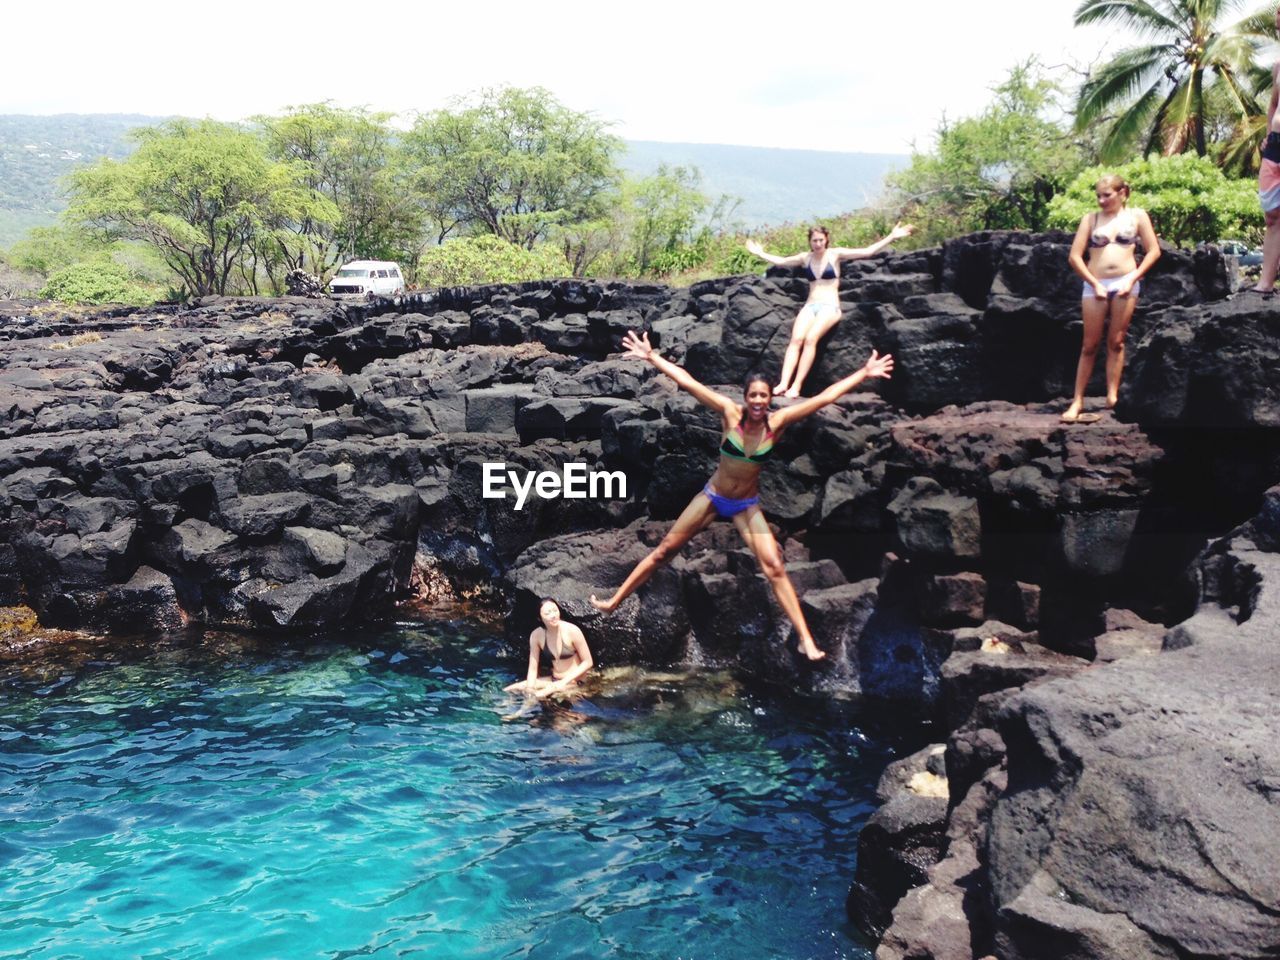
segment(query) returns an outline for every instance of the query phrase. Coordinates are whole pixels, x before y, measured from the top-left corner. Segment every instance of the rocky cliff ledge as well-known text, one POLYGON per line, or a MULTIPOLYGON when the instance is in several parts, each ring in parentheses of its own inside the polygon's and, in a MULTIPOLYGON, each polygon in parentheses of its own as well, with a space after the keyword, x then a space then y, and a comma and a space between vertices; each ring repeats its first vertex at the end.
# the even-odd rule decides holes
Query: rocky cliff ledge
POLYGON ((449 291, 357 308, 310 300, 223 299, 70 318, 48 304, 0 304, 0 601, 29 603, 45 625, 115 631, 196 622, 291 630, 383 615, 399 600, 473 598, 513 613, 513 637, 532 623, 535 597, 551 593, 585 629, 600 661, 719 661, 815 691, 898 704, 938 723, 946 740, 892 767, 880 788, 885 805, 864 832, 849 911, 891 957, 1266 957, 1280 952, 1277 677, 1271 619, 1280 545, 1280 313, 1259 299, 1232 298, 1221 258, 1170 251, 1152 274, 1130 337, 1129 371, 1116 415, 1068 428, 1057 421, 1079 349, 1079 287, 1064 264, 1069 236, 990 233, 847 266, 841 285, 846 317, 824 346, 812 388, 854 369, 872 347, 896 354, 898 373, 878 392, 850 396, 786 435, 761 490, 818 641, 832 656, 817 669, 795 662, 784 619, 730 526, 717 524, 609 619, 590 610, 585 596, 615 586, 710 475, 718 439, 714 418, 644 366, 612 356, 623 330, 643 327, 698 378, 732 392, 750 369, 777 369, 805 285, 787 274, 714 280, 687 289, 564 281, 449 291), (559 471, 565 463, 627 476, 626 498, 483 498, 484 462, 518 471, 559 471))

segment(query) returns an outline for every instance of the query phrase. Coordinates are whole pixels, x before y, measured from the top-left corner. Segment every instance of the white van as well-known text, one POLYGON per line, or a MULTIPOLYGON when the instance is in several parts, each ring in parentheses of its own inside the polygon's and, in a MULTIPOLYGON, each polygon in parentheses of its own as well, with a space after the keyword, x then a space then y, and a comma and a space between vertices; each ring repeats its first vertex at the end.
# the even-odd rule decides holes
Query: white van
POLYGON ((406 292, 402 272, 395 262, 387 261, 357 260, 343 265, 329 283, 329 293, 334 296, 392 296, 406 292))

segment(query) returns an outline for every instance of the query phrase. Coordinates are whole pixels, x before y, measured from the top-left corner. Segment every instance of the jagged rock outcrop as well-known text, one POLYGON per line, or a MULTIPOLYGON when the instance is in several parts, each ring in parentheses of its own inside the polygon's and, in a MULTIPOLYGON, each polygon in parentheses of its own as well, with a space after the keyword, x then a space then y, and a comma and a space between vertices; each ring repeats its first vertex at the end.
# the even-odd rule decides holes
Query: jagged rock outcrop
MULTIPOLYGON (((1280 487, 1267 491, 1257 516, 1205 550, 1196 567, 1204 603, 1194 616, 1164 633, 1163 653, 1151 649, 1152 626, 1131 615, 1115 615, 1095 646, 1113 653, 1104 666, 1043 672, 1030 684, 968 697, 951 712, 946 752, 950 811, 944 825, 948 838, 922 883, 901 897, 885 930, 883 905, 851 896, 851 914, 883 939, 876 957, 977 957, 989 951, 1002 958, 1261 958, 1280 950, 1280 835, 1272 828, 1280 785, 1280 729, 1273 706, 1280 693, 1280 657, 1273 632, 1280 605, 1280 487), (981 798, 982 816, 970 816, 975 796, 981 798)), ((861 861, 854 893, 875 888, 876 876, 863 876, 861 861)), ((942 668, 948 681, 964 668, 957 653, 942 668)), ((900 840, 881 843, 890 854, 900 840)))
POLYGON ((1280 358, 1280 317, 1269 303, 1255 297, 1211 305, 1188 306, 1169 311, 1164 323, 1147 331, 1142 350, 1136 352, 1125 383, 1124 399, 1128 413, 1149 427, 1192 426, 1215 428, 1280 428, 1280 399, 1274 392, 1275 370, 1280 358))
MULTIPOLYGON (((107 593, 144 566, 170 581, 186 617, 261 626, 294 625, 384 609, 407 585, 416 559, 467 589, 505 577, 522 551, 552 534, 608 529, 641 517, 673 518, 701 486, 714 460, 716 424, 688 397, 641 365, 607 358, 625 328, 645 327, 697 375, 730 391, 746 370, 779 363, 800 288, 790 276, 712 280, 681 292, 654 286, 566 281, 451 290, 374 305, 342 306, 324 300, 208 298, 183 308, 121 309, 71 321, 45 308, 10 318, 0 379, 0 465, 6 466, 4 516, 15 574, 43 615, 68 625, 103 625, 107 593), (532 494, 521 506, 480 497, 484 461, 523 471, 554 466, 570 457, 592 469, 622 471, 631 483, 626 500, 575 502, 532 494), (368 549, 319 568, 285 538, 285 529, 314 529, 368 549), (91 530, 66 521, 71 494, 114 504, 114 526, 91 530), (302 599, 270 596, 291 584, 302 599), (53 340, 75 326, 76 342, 53 340)), ((1109 422, 1085 433, 1065 430, 1046 411, 987 400, 917 418, 911 413, 984 397, 1049 396, 1067 348, 1004 367, 1013 337, 1029 330, 1026 308, 1070 341, 1077 305, 1060 263, 1064 236, 985 233, 929 251, 849 264, 841 288, 852 313, 825 344, 816 383, 856 367, 870 347, 900 349, 899 376, 884 392, 851 397, 791 430, 761 485, 770 516, 793 541, 793 562, 812 563, 813 611, 833 640, 849 647, 843 684, 853 689, 883 661, 857 646, 867 629, 916 666, 917 680, 891 691, 893 696, 931 700, 944 653, 913 632, 912 617, 852 615, 860 603, 840 592, 878 572, 884 548, 895 547, 913 571, 913 595, 924 599, 925 625, 945 628, 1010 614, 1030 584, 1040 605, 1078 594, 1071 577, 1093 581, 1121 574, 1159 452, 1137 428, 1109 422), (930 483, 935 503, 965 503, 960 544, 942 542, 927 496, 912 508, 903 497, 930 483), (932 356, 970 371, 961 378, 931 368, 932 356), (1000 552, 1011 543, 1036 545, 1019 556, 1000 552), (1037 566, 1018 574, 1029 553, 1037 566)), ((1166 257, 1149 286, 1169 302, 1198 310, 1212 292, 1212 271, 1166 257)), ((762 589, 749 563, 698 572, 682 594, 713 604, 715 625, 730 622, 712 598, 762 589)), ((777 611, 760 595, 755 632, 770 636, 777 611)), ((680 645, 666 636, 648 654, 661 658, 680 645)), ((701 631, 710 649, 726 648, 710 628, 701 631)))
POLYGON ((790 274, 718 279, 679 291, 653 285, 568 281, 453 289, 358 306, 306 298, 211 298, 188 305, 78 313, 26 302, 0 310, 0 599, 28 601, 47 625, 131 631, 192 621, 284 630, 382 616, 403 597, 474 598, 510 611, 513 640, 524 635, 538 597, 552 593, 586 630, 600 661, 724 662, 812 691, 894 702, 938 723, 946 737, 942 774, 936 752, 883 784, 885 808, 866 833, 851 910, 882 939, 881 956, 1265 956, 1272 949, 1274 846, 1250 832, 1273 805, 1273 726, 1257 705, 1274 700, 1263 640, 1280 510, 1280 435, 1274 415, 1279 328, 1263 304, 1222 299, 1231 287, 1220 256, 1169 251, 1149 278, 1130 336, 1130 371, 1116 412, 1089 426, 1057 422, 1079 345, 1079 285, 1064 265, 1068 236, 1000 232, 961 238, 936 249, 847 264, 840 285, 846 315, 824 344, 809 385, 815 390, 856 368, 872 348, 897 355, 895 379, 841 400, 788 431, 761 482, 762 498, 826 661, 816 668, 796 658, 790 625, 731 524, 715 524, 610 617, 599 616, 586 597, 610 591, 656 542, 713 470, 719 436, 715 417, 643 365, 615 356, 622 332, 641 328, 702 381, 733 394, 748 371, 777 369, 804 286, 790 274), (564 497, 568 463, 611 489, 564 497), (1258 518, 1193 561, 1204 544, 1261 508, 1258 518), (1217 933, 1194 931, 1200 910, 1215 917, 1217 933), (1212 804, 1196 785, 1223 784, 1212 804))

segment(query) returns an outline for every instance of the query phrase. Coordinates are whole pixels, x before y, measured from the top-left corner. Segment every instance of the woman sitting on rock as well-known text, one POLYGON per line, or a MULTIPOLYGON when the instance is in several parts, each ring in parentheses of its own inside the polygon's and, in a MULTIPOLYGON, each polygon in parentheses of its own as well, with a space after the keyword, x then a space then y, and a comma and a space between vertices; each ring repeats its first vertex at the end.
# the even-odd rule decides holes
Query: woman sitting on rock
POLYGON ((887 236, 865 248, 829 248, 830 234, 826 227, 816 226, 809 231, 809 252, 782 258, 765 252, 758 242, 751 240, 745 244, 748 251, 776 266, 797 267, 803 265, 810 284, 809 296, 793 323, 790 341, 785 354, 781 378, 774 390, 774 394, 791 398, 799 397, 804 382, 815 360, 817 344, 839 321, 842 315, 838 294, 841 262, 866 258, 874 255, 896 240, 910 235, 914 228, 898 223, 887 236))
POLYGON ((799 650, 813 661, 826 656, 816 645, 806 623, 795 590, 785 570, 781 552, 759 506, 758 481, 762 466, 772 455, 777 438, 790 425, 832 403, 870 377, 890 378, 893 367, 892 356, 879 357, 874 350, 864 367, 825 389, 820 394, 771 413, 773 393, 766 378, 753 374, 746 379, 742 405, 704 385, 679 366, 665 359, 650 345, 647 333, 640 337, 629 331, 621 344, 629 355, 646 361, 721 416, 722 439, 718 469, 677 520, 660 544, 634 568, 621 586, 606 602, 591 596, 591 603, 604 612, 611 612, 697 533, 710 525, 717 515, 732 520, 740 535, 753 552, 782 607, 799 635, 799 650))
POLYGON ((1100 210, 1081 218, 1069 255, 1069 264, 1084 281, 1082 295, 1083 341, 1076 374, 1073 401, 1061 419, 1066 422, 1080 421, 1085 394, 1105 328, 1107 328, 1106 404, 1109 409, 1116 405, 1124 359, 1124 339, 1135 309, 1140 289, 1140 280, 1154 265, 1162 253, 1148 213, 1143 210, 1126 206, 1131 190, 1121 177, 1109 174, 1096 182, 1095 191, 1100 210), (1146 252, 1141 264, 1137 263, 1135 252, 1139 241, 1146 252))
POLYGON ((538 609, 542 625, 530 633, 527 678, 504 688, 508 692, 523 692, 541 698, 566 691, 593 667, 593 659, 581 629, 575 625, 562 620, 559 605, 553 599, 544 599, 538 609), (549 676, 539 677, 540 658, 544 653, 549 659, 549 676))

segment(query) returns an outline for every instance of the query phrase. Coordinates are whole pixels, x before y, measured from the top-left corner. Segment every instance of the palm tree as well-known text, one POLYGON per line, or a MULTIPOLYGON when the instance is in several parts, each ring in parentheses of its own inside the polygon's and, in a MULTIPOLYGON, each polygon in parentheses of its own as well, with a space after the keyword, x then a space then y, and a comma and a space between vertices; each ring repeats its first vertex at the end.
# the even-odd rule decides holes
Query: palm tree
POLYGON ((1225 110, 1233 123, 1264 112, 1259 96, 1255 61, 1262 44, 1273 36, 1274 2, 1232 24, 1223 23, 1241 7, 1241 0, 1083 0, 1075 14, 1074 24, 1112 24, 1134 31, 1150 43, 1123 50, 1088 77, 1080 89, 1076 106, 1077 131, 1098 123, 1108 123, 1099 154, 1104 163, 1126 159, 1138 148, 1143 155, 1158 150, 1166 156, 1193 149, 1203 157, 1208 151, 1205 126, 1213 100, 1225 110))

